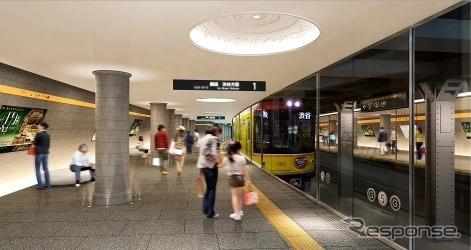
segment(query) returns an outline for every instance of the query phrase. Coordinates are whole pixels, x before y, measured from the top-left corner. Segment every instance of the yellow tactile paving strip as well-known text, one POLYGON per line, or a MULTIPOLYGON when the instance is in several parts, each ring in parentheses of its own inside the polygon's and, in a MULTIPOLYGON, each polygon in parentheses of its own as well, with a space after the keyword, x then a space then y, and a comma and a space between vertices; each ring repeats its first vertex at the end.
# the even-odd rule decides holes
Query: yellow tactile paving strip
MULTIPOLYGON (((72 105, 89 108, 96 108, 95 104, 93 103, 86 102, 58 96, 46 94, 38 92, 8 86, 0 84, 0 93, 8 94, 30 98, 37 99, 45 101, 55 102, 72 105)), ((143 117, 150 117, 150 115, 134 112, 129 112, 130 115, 138 116, 143 117)))
MULTIPOLYGON (((294 221, 289 217, 280 209, 266 196, 255 186, 251 184, 250 188, 246 186, 244 189, 246 191, 254 191, 258 194, 259 200, 256 205, 262 214, 266 217, 279 233, 293 249, 300 250, 319 250, 324 248, 320 245, 313 239, 294 221)), ((221 149, 225 149, 227 141, 221 144, 220 151, 220 157, 224 157, 224 151, 221 149)))
MULTIPOLYGON (((321 246, 313 239, 294 221, 290 218, 281 210, 270 200, 257 188, 252 184, 250 190, 254 191, 258 194, 259 200, 256 205, 260 211, 271 223, 276 229, 280 235, 284 237, 288 244, 295 249, 307 249, 305 250, 323 249, 323 247, 321 246)), ((247 192, 249 188, 245 187, 247 192)))

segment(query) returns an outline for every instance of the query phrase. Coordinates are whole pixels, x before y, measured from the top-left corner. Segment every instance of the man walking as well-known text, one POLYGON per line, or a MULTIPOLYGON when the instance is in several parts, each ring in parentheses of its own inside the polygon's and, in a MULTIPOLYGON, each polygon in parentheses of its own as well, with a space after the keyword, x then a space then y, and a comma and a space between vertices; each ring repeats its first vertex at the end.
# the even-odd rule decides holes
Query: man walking
POLYGON ((384 128, 385 127, 381 127, 381 129, 379 133, 378 141, 380 144, 380 152, 383 157, 387 151, 386 142, 387 144, 388 138, 388 134, 384 128))
POLYGON ((45 130, 50 126, 45 122, 40 122, 38 126, 39 131, 36 134, 33 143, 35 147, 35 167, 37 182, 37 188, 39 189, 50 188, 50 179, 48 167, 48 158, 50 143, 50 135, 45 130), (42 163, 45 179, 45 185, 43 185, 42 180, 40 168, 42 163))
POLYGON ((162 175, 166 175, 168 174, 166 166, 166 162, 168 162, 168 155, 169 143, 168 134, 165 130, 165 126, 163 125, 159 125, 158 127, 158 131, 155 135, 155 148, 157 152, 158 156, 160 160, 160 167, 162 175))

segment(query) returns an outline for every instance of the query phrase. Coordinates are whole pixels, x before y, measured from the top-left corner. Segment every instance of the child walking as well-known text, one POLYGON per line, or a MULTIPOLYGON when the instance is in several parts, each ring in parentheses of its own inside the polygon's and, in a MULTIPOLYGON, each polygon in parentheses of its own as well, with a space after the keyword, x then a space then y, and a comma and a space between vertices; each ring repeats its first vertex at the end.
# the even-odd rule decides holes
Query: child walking
POLYGON ((226 156, 223 160, 223 164, 228 166, 228 170, 227 174, 229 178, 229 184, 231 188, 232 204, 233 208, 233 212, 229 217, 235 220, 240 220, 243 215, 242 207, 243 201, 243 188, 245 184, 250 185, 250 180, 246 165, 246 161, 244 157, 240 155, 240 151, 242 147, 240 142, 231 141, 228 145, 226 152, 226 156))

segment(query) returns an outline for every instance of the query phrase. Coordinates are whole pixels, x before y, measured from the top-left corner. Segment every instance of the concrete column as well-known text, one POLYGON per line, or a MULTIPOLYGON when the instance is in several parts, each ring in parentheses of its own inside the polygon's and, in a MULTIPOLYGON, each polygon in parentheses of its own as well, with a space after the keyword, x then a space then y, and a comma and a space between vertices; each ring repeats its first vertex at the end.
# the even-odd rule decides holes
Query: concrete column
POLYGON ((132 196, 129 181, 129 93, 129 79, 132 75, 124 72, 105 70, 93 71, 96 81, 96 91, 95 100, 96 104, 95 117, 96 141, 96 179, 94 200, 96 205, 105 205, 122 204, 131 201, 132 196))
POLYGON ((174 137, 176 132, 176 128, 177 126, 175 122, 175 109, 169 109, 167 110, 168 120, 168 124, 166 125, 165 126, 169 136, 169 144, 171 141, 174 137))
POLYGON ((187 131, 191 131, 189 125, 189 118, 182 118, 182 124, 185 128, 187 131))
POLYGON ((190 130, 193 134, 193 132, 195 128, 195 120, 189 120, 189 124, 190 130))
POLYGON ((182 125, 182 114, 175 114, 175 126, 176 124, 175 128, 182 125))
POLYGON ((384 127, 386 132, 388 133, 388 140, 390 140, 391 132, 391 114, 380 114, 380 127, 384 127))
POLYGON ((169 122, 168 119, 167 108, 166 110, 167 104, 165 103, 150 103, 151 115, 151 125, 150 142, 150 146, 151 152, 153 156, 156 156, 155 143, 155 139, 154 135, 156 134, 158 130, 158 126, 161 124, 165 126, 167 126, 169 122))

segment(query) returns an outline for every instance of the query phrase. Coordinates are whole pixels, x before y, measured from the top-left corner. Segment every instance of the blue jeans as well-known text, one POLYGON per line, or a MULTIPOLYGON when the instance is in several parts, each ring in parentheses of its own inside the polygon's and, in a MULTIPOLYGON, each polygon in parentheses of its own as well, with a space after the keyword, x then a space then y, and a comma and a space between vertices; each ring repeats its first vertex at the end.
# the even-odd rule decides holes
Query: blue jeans
POLYGON ((42 188, 44 187, 42 181, 40 169, 41 163, 42 163, 44 174, 45 172, 45 185, 46 187, 50 187, 50 179, 48 167, 48 154, 36 154, 35 157, 35 165, 36 175, 38 186, 38 188, 42 188))
POLYGON ((70 165, 70 170, 75 173, 76 184, 77 183, 79 183, 80 179, 80 172, 83 171, 89 170, 92 180, 95 176, 95 169, 91 168, 92 167, 87 167, 74 165, 70 165))
POLYGON ((216 188, 218 177, 218 169, 215 165, 215 167, 211 169, 209 168, 203 168, 202 170, 204 177, 205 175, 206 187, 206 191, 203 200, 203 212, 208 218, 212 218, 215 214, 214 209, 215 202, 216 188))
POLYGON ((193 144, 186 144, 186 148, 187 154, 192 154, 192 148, 193 144))

